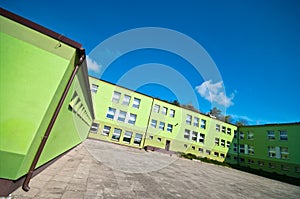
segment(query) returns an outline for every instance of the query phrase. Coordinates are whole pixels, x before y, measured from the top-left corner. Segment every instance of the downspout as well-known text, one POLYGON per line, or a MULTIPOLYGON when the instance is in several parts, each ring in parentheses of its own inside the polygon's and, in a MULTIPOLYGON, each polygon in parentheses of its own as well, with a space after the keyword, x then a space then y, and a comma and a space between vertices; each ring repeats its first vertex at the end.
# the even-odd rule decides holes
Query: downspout
POLYGON ((142 147, 144 148, 145 146, 144 147, 146 139, 149 125, 150 125, 150 119, 152 114, 152 110, 154 101, 154 98, 152 98, 152 100, 150 112, 148 119, 147 125, 144 138, 143 141, 142 147))
POLYGON ((44 148, 48 138, 50 134, 55 122, 57 118, 64 101, 70 88, 73 81, 78 70, 80 65, 82 64, 85 59, 85 54, 83 49, 81 49, 81 56, 77 64, 73 70, 71 76, 68 81, 66 86, 61 97, 53 115, 47 128, 45 132, 42 140, 36 153, 29 170, 23 183, 22 189, 25 191, 29 191, 30 190, 29 183, 33 174, 33 172, 37 164, 41 154, 44 148))

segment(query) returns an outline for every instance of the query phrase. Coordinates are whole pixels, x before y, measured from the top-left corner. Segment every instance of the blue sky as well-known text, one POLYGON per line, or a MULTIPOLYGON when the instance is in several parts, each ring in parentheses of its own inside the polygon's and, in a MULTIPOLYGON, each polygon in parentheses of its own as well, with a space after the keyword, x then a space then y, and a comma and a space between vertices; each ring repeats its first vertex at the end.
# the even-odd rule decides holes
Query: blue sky
MULTIPOLYGON (((223 83, 210 81, 202 77, 189 62, 174 53, 156 49, 145 49, 133 51, 121 56, 112 63, 106 71, 102 74, 101 78, 113 82, 118 82, 121 77, 134 67, 150 63, 158 63, 172 68, 186 78, 196 94, 196 101, 188 94, 182 98, 182 103, 192 103, 205 113, 209 111, 215 104, 235 118, 243 118, 248 120, 250 124, 293 122, 300 121, 300 11, 300 4, 298 0, 279 1, 275 0, 265 1, 219 1, 215 0, 209 1, 113 1, 65 1, 23 1, 5 0, 0 2, 1 7, 53 30, 81 43, 89 55, 97 45, 118 33, 136 28, 151 27, 159 27, 178 31, 198 42, 210 56, 219 70, 223 83), (224 87, 227 92, 222 94, 224 87), (210 100, 216 100, 212 104, 210 100)), ((145 84, 136 90, 166 100, 173 100, 179 97, 173 90, 162 84, 145 84)), ((118 56, 117 52, 107 52, 106 56, 118 56)), ((101 61, 94 62, 94 66, 102 65, 101 61)), ((97 76, 96 72, 91 70, 90 74, 97 76)), ((168 75, 165 79, 172 79, 173 75, 168 75)))

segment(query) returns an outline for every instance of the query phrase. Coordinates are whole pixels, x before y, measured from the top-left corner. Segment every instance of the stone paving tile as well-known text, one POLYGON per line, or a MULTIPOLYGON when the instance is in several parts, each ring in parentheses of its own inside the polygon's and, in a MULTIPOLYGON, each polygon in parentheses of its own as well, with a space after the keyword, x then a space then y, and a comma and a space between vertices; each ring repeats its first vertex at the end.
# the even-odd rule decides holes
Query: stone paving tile
POLYGON ((175 156, 153 152, 147 152, 118 145, 92 140, 87 140, 69 152, 31 180, 29 185, 31 188, 29 192, 25 192, 20 188, 11 194, 11 198, 20 198, 24 199, 35 198, 37 199, 42 198, 98 199, 107 198, 137 199, 144 198, 148 199, 167 198, 180 198, 184 199, 195 198, 218 198, 227 199, 256 198, 260 199, 269 198, 287 199, 299 198, 300 192, 300 187, 295 186, 225 167, 183 159, 179 159, 175 156))

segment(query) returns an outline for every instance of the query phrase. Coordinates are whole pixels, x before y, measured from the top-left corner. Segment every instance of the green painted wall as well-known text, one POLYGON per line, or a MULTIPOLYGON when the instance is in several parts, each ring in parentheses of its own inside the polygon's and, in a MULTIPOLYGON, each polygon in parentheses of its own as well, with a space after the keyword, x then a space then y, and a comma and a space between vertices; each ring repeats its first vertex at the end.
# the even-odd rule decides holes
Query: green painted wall
MULTIPOLYGON (((103 81, 98 80, 94 78, 90 77, 90 84, 92 84, 99 86, 97 93, 92 92, 92 96, 95 113, 95 123, 100 124, 98 131, 94 133, 90 133, 88 137, 118 143, 125 144, 127 143, 122 142, 125 131, 129 131, 133 133, 132 135, 133 139, 136 133, 143 134, 146 132, 152 99, 146 96, 129 90, 124 88, 119 87, 103 81), (129 113, 137 115, 135 125, 129 124, 126 122, 119 122, 116 117, 113 119, 105 118, 109 107, 115 108, 117 112, 116 115, 117 116, 119 110, 126 112, 128 118, 129 113), (114 128, 118 128, 122 130, 120 141, 116 141, 112 140, 112 136, 114 128), (117 103, 112 101, 112 97, 114 91, 121 93, 120 101, 117 103), (102 134, 103 129, 104 125, 112 127, 108 136, 102 134), (125 94, 131 97, 129 105, 124 105, 122 102, 125 94), (140 104, 139 108, 132 107, 134 98, 140 99, 140 104)), ((132 140, 132 142, 126 144, 128 145, 141 148, 143 144, 139 145, 134 144, 132 140)))
MULTIPOLYGON (((77 60, 77 56, 76 49, 70 47, 64 44, 57 48, 59 42, 40 33, 1 16, 0 50, 0 88, 1 92, 0 117, 0 178, 16 180, 27 172, 42 138, 60 98, 77 60)), ((40 166, 48 161, 79 143, 86 137, 92 118, 90 117, 90 121, 81 123, 77 122, 79 128, 75 129, 74 126, 77 120, 75 114, 68 110, 69 100, 65 102, 45 149, 38 164, 40 166), (79 134, 76 138, 77 133, 77 129, 81 129, 79 134)), ((80 96, 82 94, 81 89, 83 89, 74 82, 67 98, 71 99, 72 91, 77 90, 80 96)), ((91 109, 86 108, 91 116, 91 109)))
POLYGON ((244 126, 240 127, 237 135, 235 139, 229 153, 230 157, 227 158, 226 161, 233 164, 239 164, 242 166, 246 166, 255 169, 260 169, 269 172, 273 172, 290 176, 300 178, 300 152, 299 147, 297 143, 300 137, 300 123, 292 123, 290 124, 274 124, 266 125, 248 126, 244 126), (287 139, 280 139, 280 131, 287 131, 287 139), (269 139, 268 135, 268 131, 274 131, 274 138, 269 139), (273 151, 274 157, 270 157, 269 151, 268 147, 274 147, 274 150, 270 150, 271 152, 273 151), (249 152, 249 148, 253 148, 254 152, 255 153, 249 152), (287 148, 289 152, 282 151, 282 148, 287 148), (240 152, 240 150, 244 146, 245 150, 240 152), (234 150, 234 144, 236 144, 236 150, 234 150), (244 135, 244 138, 240 135, 244 135))
POLYGON ((227 141, 231 143, 233 137, 233 133, 236 129, 235 125, 228 124, 209 117, 205 115, 192 111, 183 108, 169 103, 140 94, 118 86, 90 77, 91 86, 98 86, 98 90, 97 93, 92 92, 94 108, 96 116, 95 123, 99 124, 98 130, 89 134, 90 138, 100 139, 106 141, 129 145, 135 147, 140 147, 149 146, 179 152, 192 153, 198 156, 206 157, 220 161, 224 161, 229 147, 227 147, 227 141), (119 122, 117 118, 112 119, 106 118, 108 107, 111 107, 117 110, 122 110, 128 113, 133 113, 137 115, 136 125, 133 126, 123 122, 119 122), (123 140, 125 131, 131 131, 135 133, 140 133, 144 134, 143 139, 143 144, 138 146, 133 143, 124 143, 123 140), (196 132, 198 135, 197 141, 193 141, 190 135, 189 139, 184 138, 185 129, 196 132), (120 141, 114 141, 112 135, 115 127, 122 129, 120 141), (132 101, 133 97, 141 98, 141 104, 140 109, 132 108, 132 101), (231 128, 231 134, 216 131, 216 124, 223 126, 227 129, 231 128), (119 103, 112 102, 112 99, 114 91, 121 93, 121 98, 119 103), (131 102, 128 106, 121 104, 125 95, 131 96, 131 102), (110 132, 107 136, 102 134, 104 126, 108 126, 111 127, 110 132), (186 116, 187 114, 192 116, 191 125, 186 124, 186 116), (205 139, 204 143, 199 142, 200 133, 204 135, 205 139), (198 126, 194 126, 195 118, 199 118, 198 126), (205 128, 201 128, 201 120, 205 120, 205 128), (216 137, 220 139, 219 145, 215 145, 215 139, 216 137), (164 123, 164 129, 159 128, 161 122, 164 123), (156 120, 156 126, 152 126, 152 120, 156 120), (160 108, 158 112, 156 112, 155 106, 159 106, 160 108), (224 140, 225 145, 221 146, 221 140, 224 140), (206 154, 206 150, 211 150, 210 154, 206 154), (169 124, 172 128, 172 132, 170 132, 169 124), (203 153, 199 151, 199 148, 203 149, 203 153))

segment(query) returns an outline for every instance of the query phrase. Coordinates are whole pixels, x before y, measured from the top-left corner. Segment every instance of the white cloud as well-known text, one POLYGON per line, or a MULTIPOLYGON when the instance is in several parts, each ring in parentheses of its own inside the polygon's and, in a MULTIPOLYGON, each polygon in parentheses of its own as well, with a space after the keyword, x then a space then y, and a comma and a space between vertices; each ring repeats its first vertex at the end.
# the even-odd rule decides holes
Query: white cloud
POLYGON ((230 94, 230 96, 226 96, 224 87, 223 86, 223 82, 221 81, 213 84, 211 80, 209 80, 202 83, 202 84, 196 87, 196 89, 201 96, 212 103, 213 102, 215 102, 220 105, 227 107, 234 105, 233 101, 235 94, 233 93, 230 94))
POLYGON ((91 71, 98 73, 99 73, 101 68, 101 64, 98 64, 96 61, 92 60, 88 55, 86 58, 88 70, 91 71))

